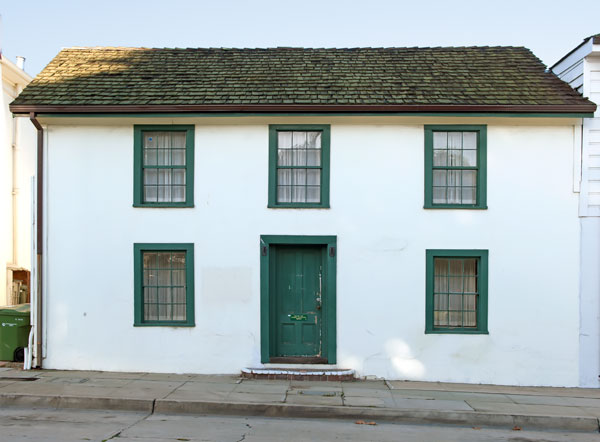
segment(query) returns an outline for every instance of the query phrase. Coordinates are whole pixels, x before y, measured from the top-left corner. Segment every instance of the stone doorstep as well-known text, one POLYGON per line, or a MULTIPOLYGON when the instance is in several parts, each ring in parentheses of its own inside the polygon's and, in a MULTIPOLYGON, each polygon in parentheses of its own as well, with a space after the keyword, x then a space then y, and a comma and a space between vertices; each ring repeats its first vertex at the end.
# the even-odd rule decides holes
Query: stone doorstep
POLYGON ((355 371, 352 369, 306 369, 264 368, 243 368, 241 374, 242 377, 248 379, 288 380, 305 381, 350 381, 355 380, 355 371))

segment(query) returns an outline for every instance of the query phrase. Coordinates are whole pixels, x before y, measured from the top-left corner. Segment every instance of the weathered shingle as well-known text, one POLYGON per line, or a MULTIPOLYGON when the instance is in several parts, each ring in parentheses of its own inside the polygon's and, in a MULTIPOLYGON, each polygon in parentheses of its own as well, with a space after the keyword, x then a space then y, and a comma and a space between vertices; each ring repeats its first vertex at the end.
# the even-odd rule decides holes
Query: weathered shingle
POLYGON ((62 50, 30 84, 14 102, 13 106, 32 105, 92 106, 103 105, 127 106, 192 105, 260 105, 279 104, 302 105, 476 105, 551 106, 593 106, 554 75, 545 71, 545 67, 528 49, 520 47, 453 47, 447 48, 377 48, 321 49, 286 48, 256 49, 172 49, 120 48, 72 48, 62 50))

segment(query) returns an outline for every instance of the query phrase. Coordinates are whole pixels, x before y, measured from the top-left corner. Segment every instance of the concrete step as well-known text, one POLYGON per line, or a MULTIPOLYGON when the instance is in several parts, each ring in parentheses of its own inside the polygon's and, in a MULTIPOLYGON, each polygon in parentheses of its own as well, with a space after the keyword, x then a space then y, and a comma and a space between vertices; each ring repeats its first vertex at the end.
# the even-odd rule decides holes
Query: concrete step
POLYGON ((355 379, 355 372, 353 369, 313 368, 281 368, 243 368, 241 374, 243 378, 252 379, 287 380, 312 381, 350 381, 355 379))

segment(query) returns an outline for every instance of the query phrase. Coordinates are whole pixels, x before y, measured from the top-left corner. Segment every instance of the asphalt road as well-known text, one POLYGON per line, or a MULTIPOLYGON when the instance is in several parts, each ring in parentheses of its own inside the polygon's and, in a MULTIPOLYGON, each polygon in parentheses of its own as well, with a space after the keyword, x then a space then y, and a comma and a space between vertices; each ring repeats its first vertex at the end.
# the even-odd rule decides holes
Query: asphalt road
POLYGON ((237 442, 280 441, 290 442, 311 441, 347 441, 458 442, 508 441, 513 442, 567 442, 600 441, 600 434, 530 431, 515 431, 508 429, 480 429, 474 428, 394 424, 381 422, 376 425, 357 424, 353 421, 304 419, 286 419, 251 417, 164 415, 127 412, 75 410, 5 408, 0 410, 0 442, 18 441, 22 442, 37 441, 111 441, 118 442, 197 441, 237 442))

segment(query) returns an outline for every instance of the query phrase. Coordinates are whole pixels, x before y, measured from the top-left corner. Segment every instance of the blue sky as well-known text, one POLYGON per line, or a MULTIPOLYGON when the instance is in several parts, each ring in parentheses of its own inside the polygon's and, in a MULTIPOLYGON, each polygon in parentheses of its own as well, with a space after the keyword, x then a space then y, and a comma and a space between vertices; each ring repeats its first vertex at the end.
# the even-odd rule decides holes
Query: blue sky
POLYGON ((12 60, 18 55, 26 56, 26 72, 36 75, 62 47, 79 46, 210 47, 250 47, 303 46, 307 47, 512 45, 529 47, 545 64, 550 65, 588 36, 600 32, 600 0, 581 0, 572 4, 542 0, 512 0, 394 1, 372 0, 358 2, 337 0, 305 0, 292 2, 283 0, 217 0, 213 1, 193 0, 103 0, 99 1, 36 0, 28 2, 5 1, 0 10, 2 17, 0 39, 3 55, 12 60))

